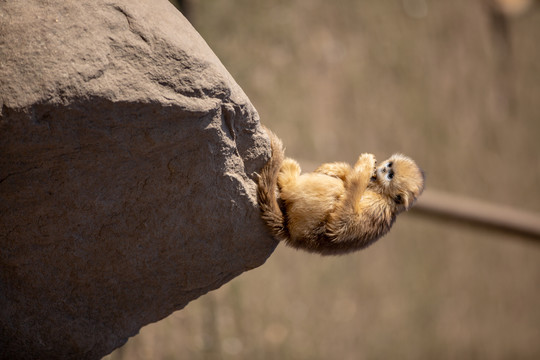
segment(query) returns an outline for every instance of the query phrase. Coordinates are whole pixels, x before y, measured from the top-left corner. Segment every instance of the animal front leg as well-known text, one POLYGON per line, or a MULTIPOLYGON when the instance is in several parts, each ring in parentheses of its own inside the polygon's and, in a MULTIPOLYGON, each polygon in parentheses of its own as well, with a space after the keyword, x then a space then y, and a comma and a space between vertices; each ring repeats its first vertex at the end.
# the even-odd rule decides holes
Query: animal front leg
POLYGON ((359 158, 354 168, 346 178, 344 182, 345 188, 345 193, 336 204, 333 212, 329 214, 327 226, 327 235, 337 242, 347 241, 349 237, 354 236, 361 231, 357 228, 361 225, 362 219, 362 211, 361 202, 362 196, 367 188, 375 167, 375 157, 371 154, 362 154, 359 158))
POLYGON ((359 205, 361 196, 366 189, 372 177, 376 170, 376 160, 374 154, 363 153, 359 157, 352 171, 345 181, 345 186, 348 193, 351 204, 356 210, 359 205))
POLYGON ((359 157, 357 161, 354 166, 354 171, 357 172, 364 173, 368 173, 369 175, 368 179, 370 179, 373 174, 375 173, 376 169, 376 164, 377 162, 374 155, 372 154, 364 153, 359 156, 359 157))

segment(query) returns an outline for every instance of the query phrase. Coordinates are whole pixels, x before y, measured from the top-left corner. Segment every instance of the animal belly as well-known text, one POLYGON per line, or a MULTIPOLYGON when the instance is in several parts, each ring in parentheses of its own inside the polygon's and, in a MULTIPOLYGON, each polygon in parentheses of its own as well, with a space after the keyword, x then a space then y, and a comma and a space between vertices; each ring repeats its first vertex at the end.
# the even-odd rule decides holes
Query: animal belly
POLYGON ((334 209, 336 201, 342 196, 344 189, 343 182, 339 179, 321 174, 315 174, 312 173, 299 176, 290 193, 288 198, 284 198, 287 208, 287 214, 288 226, 291 237, 296 239, 313 238, 318 233, 324 230, 324 223, 328 214, 334 209))

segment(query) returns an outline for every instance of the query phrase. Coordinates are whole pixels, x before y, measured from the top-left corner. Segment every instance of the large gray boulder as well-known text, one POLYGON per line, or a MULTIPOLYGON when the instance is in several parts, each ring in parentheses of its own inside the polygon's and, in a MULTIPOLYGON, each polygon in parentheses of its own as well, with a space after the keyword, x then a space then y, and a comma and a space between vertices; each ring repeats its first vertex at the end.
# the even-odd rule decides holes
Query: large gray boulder
POLYGON ((195 30, 167 0, 32 1, 0 1, 0 358, 62 358, 99 359, 123 343, 144 325, 163 318, 203 294, 222 285, 244 271, 262 265, 277 244, 266 234, 256 203, 254 178, 269 156, 269 142, 259 125, 258 115, 249 100, 195 30))

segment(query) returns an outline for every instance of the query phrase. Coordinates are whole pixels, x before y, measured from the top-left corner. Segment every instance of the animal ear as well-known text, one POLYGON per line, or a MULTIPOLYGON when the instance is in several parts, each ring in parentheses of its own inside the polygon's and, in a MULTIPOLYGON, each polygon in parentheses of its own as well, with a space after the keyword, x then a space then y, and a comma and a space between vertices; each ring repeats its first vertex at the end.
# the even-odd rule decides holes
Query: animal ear
POLYGON ((407 210, 408 210, 411 204, 411 200, 408 195, 408 194, 399 194, 394 197, 394 201, 397 205, 401 205, 407 210))

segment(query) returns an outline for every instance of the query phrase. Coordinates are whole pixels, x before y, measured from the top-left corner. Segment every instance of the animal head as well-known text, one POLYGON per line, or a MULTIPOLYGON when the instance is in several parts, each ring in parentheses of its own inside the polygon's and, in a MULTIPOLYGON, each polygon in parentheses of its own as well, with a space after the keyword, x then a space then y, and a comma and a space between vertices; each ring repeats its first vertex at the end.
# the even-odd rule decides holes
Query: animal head
POLYGON ((370 187, 379 193, 386 196, 390 202, 394 207, 396 213, 409 209, 423 191, 425 184, 425 176, 423 172, 411 158, 401 154, 394 154, 378 166, 370 182, 370 187))

